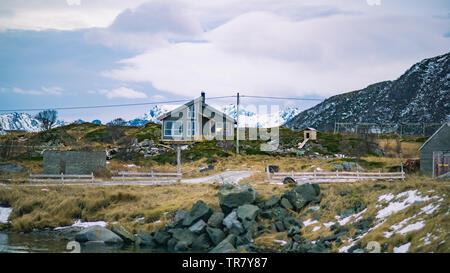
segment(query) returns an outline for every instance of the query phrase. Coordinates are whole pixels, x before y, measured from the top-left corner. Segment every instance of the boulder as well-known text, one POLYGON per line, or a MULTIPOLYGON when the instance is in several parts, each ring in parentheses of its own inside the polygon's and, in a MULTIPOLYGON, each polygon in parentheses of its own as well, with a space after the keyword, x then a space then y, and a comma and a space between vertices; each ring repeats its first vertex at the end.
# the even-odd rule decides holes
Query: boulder
POLYGON ((195 239, 192 244, 192 249, 195 251, 204 251, 210 248, 211 248, 212 244, 208 234, 204 233, 195 238, 195 239))
POLYGON ((268 168, 268 170, 270 173, 279 172, 279 166, 275 165, 270 165, 266 168, 268 168))
POLYGON ((362 171, 365 169, 363 168, 355 162, 345 162, 342 164, 345 171, 355 171, 357 170, 362 171))
POLYGON ((0 162, 0 173, 14 173, 25 172, 26 170, 25 168, 19 165, 13 163, 5 162, 0 162))
POLYGON ((208 234, 211 241, 215 246, 219 244, 225 237, 225 236, 224 232, 220 229, 207 227, 206 229, 207 233, 208 234))
POLYGON ((260 213, 260 217, 266 219, 271 219, 272 217, 272 210, 264 210, 260 213))
POLYGON ((289 209, 292 210, 293 208, 292 204, 287 200, 289 199, 283 198, 282 198, 280 202, 281 206, 285 208, 285 209, 289 209))
POLYGON ((194 204, 192 208, 189 212, 185 217, 183 221, 183 226, 190 226, 194 223, 200 219, 207 221, 212 214, 213 212, 211 208, 206 205, 203 201, 199 200, 194 204))
POLYGON ((286 217, 287 217, 289 213, 288 212, 287 210, 281 207, 277 207, 273 209, 272 208, 272 213, 273 217, 277 220, 282 220, 286 217))
POLYGON ((224 217, 224 213, 220 212, 214 212, 208 220, 207 225, 208 223, 208 226, 216 228, 220 228, 222 224, 224 217))
POLYGON ((236 236, 232 235, 229 235, 218 244, 217 245, 216 247, 212 249, 209 253, 233 253, 237 252, 236 247, 235 249, 236 241, 236 236))
POLYGON ((283 184, 296 184, 296 182, 293 178, 289 177, 285 177, 283 180, 283 184))
POLYGON ((138 234, 137 235, 135 243, 138 245, 152 247, 156 247, 156 243, 154 239, 150 233, 144 230, 140 230, 138 234))
POLYGON ((242 225, 239 221, 237 217, 237 213, 236 211, 232 211, 227 217, 225 217, 223 221, 223 225, 232 233, 236 235, 239 235, 245 231, 243 226, 242 225))
POLYGON ((292 226, 288 229, 287 236, 289 237, 293 237, 293 236, 301 233, 301 231, 299 227, 297 226, 292 226))
POLYGON ((264 203, 263 207, 264 209, 271 208, 277 205, 280 200, 277 196, 274 195, 272 196, 266 201, 264 203))
POLYGON ((256 217, 259 210, 259 209, 257 206, 249 204, 244 204, 246 205, 239 206, 236 212, 239 219, 243 221, 244 220, 252 221, 255 220, 256 217))
POLYGON ((207 224, 201 219, 198 221, 190 227, 189 226, 189 230, 195 234, 199 234, 205 231, 207 224))
POLYGON ((245 204, 250 204, 254 203, 257 197, 257 193, 250 184, 238 185, 225 184, 220 187, 218 192, 219 202, 223 212, 226 214, 230 213, 233 209, 245 204))
POLYGON ((181 227, 183 222, 186 217, 188 213, 184 210, 178 210, 175 215, 174 220, 174 226, 177 227, 181 227))
POLYGON ((171 236, 170 235, 170 234, 165 231, 161 229, 159 229, 155 232, 154 236, 154 240, 159 244, 162 245, 166 245, 171 236))
POLYGON ((111 231, 118 235, 118 236, 122 238, 125 243, 134 243, 136 239, 136 238, 129 230, 129 229, 122 225, 118 224, 119 225, 113 225, 111 229, 111 231))
POLYGON ((320 189, 317 184, 311 184, 307 183, 309 184, 304 184, 299 186, 284 194, 282 197, 287 199, 297 212, 298 212, 311 202, 313 201, 318 202, 320 201, 319 197, 320 191, 320 189))
POLYGON ((171 229, 167 231, 172 235, 173 238, 177 240, 177 242, 182 242, 188 247, 192 244, 195 239, 195 237, 194 233, 190 230, 189 229, 175 228, 176 229, 171 229))
POLYGON ((75 236, 75 240, 82 243, 90 241, 101 241, 105 243, 106 244, 119 244, 123 243, 123 239, 113 232, 101 226, 93 226, 83 230, 77 234, 75 236))

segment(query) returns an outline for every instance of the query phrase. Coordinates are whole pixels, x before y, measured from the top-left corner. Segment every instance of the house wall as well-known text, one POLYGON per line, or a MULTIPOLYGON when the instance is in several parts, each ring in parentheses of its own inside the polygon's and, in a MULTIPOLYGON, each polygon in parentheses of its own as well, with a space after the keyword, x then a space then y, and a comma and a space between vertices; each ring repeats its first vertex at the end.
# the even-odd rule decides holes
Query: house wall
POLYGON ((448 125, 444 125, 444 127, 431 139, 426 144, 420 151, 420 173, 427 175, 432 175, 433 161, 433 152, 435 151, 450 152, 450 128, 448 125))
POLYGON ((95 171, 102 168, 106 168, 106 152, 102 151, 102 152, 73 151, 72 151, 44 151, 44 174, 58 174, 62 173, 67 174, 90 174, 95 171))

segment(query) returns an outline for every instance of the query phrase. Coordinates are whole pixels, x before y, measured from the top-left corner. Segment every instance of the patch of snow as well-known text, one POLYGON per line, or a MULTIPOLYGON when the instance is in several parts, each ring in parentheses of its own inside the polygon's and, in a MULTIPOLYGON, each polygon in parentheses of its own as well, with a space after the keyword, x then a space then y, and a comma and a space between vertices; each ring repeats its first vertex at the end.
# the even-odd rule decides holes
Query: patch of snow
POLYGON ((333 221, 325 223, 323 225, 328 228, 329 227, 330 227, 335 224, 335 222, 331 222, 333 221))
POLYGON ((86 228, 94 226, 100 226, 105 227, 107 226, 107 222, 103 221, 85 222, 81 222, 81 220, 76 220, 74 224, 71 226, 62 227, 58 227, 54 228, 54 230, 58 230, 65 229, 71 227, 77 227, 86 228))
POLYGON ((320 230, 321 228, 321 226, 315 226, 312 231, 314 232, 320 230))
MULTIPOLYGON (((355 218, 354 222, 355 221, 356 221, 360 219, 361 215, 367 211, 367 209, 364 209, 364 210, 356 214, 351 215, 340 220, 338 220, 338 221, 341 226, 346 224, 347 223, 353 218, 355 218)), ((337 219, 339 219, 338 217, 337 219)))
POLYGON ((4 224, 8 223, 8 219, 12 211, 12 208, 6 207, 0 207, 0 223, 4 223, 4 224))
POLYGON ((379 196, 378 201, 379 202, 384 201, 382 200, 386 200, 388 202, 392 200, 395 196, 391 193, 387 194, 386 194, 379 196))
POLYGON ((403 235, 407 233, 415 230, 419 230, 423 228, 425 225, 423 221, 421 221, 409 225, 404 228, 398 232, 403 235))
POLYGON ((303 222, 303 223, 305 227, 310 225, 318 223, 318 222, 317 220, 307 219, 307 220, 303 222))
POLYGON ((382 209, 378 211, 376 218, 379 219, 383 219, 389 216, 394 213, 398 212, 408 207, 415 202, 427 201, 431 200, 431 198, 427 196, 423 197, 419 194, 418 194, 417 190, 411 190, 398 194, 395 199, 406 197, 403 201, 391 202, 389 205, 382 209))
POLYGON ((398 247, 394 247, 393 252, 396 253, 406 253, 411 245, 410 241, 409 243, 407 243, 398 247))
POLYGON ((280 246, 283 246, 287 244, 287 242, 283 240, 275 240, 273 241, 280 244, 280 246))
POLYGON ((432 203, 428 205, 422 208, 421 207, 421 211, 429 215, 431 214, 438 209, 440 205, 438 204, 435 205, 432 203))

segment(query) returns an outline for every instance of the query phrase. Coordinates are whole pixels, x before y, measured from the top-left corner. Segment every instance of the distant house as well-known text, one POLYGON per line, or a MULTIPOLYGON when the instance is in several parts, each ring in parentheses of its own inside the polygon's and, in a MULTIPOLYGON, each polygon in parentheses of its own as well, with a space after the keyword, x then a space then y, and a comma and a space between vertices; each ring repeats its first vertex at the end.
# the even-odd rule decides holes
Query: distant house
POLYGON ((232 118, 218 110, 210 106, 205 103, 205 93, 202 91, 201 96, 185 104, 180 106, 173 110, 162 115, 158 118, 162 123, 162 142, 183 142, 209 140, 214 138, 219 139, 225 139, 232 140, 234 137, 234 124, 237 122, 232 118))
POLYGON ((419 149, 420 153, 420 170, 422 174, 430 175, 434 176, 438 176, 450 171, 449 165, 450 163, 450 121, 445 123, 429 138, 426 141, 419 149))

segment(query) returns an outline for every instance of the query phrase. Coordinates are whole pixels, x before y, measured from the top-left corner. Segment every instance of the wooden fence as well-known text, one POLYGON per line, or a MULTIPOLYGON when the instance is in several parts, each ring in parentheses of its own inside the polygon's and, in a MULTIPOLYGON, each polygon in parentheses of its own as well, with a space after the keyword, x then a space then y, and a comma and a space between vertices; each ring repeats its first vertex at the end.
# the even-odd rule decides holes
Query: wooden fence
POLYGON ((63 185, 69 183, 94 183, 94 176, 92 172, 90 175, 78 175, 70 174, 72 175, 62 173, 60 174, 30 174, 30 184, 37 183, 35 182, 54 183, 60 183, 63 185))
POLYGON ((267 178, 269 183, 276 184, 283 183, 284 178, 289 177, 295 180, 297 184, 306 183, 322 183, 345 182, 352 182, 364 180, 393 180, 398 179, 405 180, 405 174, 403 171, 399 172, 391 172, 387 173, 377 172, 358 172, 360 171, 352 172, 345 171, 337 172, 292 172, 274 172, 272 175, 266 167, 267 178))
POLYGON ((176 182, 182 178, 182 173, 160 173, 152 171, 153 172, 119 172, 118 175, 120 176, 115 176, 111 178, 114 182, 120 181, 124 184, 128 182, 140 182, 154 184, 170 184, 176 182))

